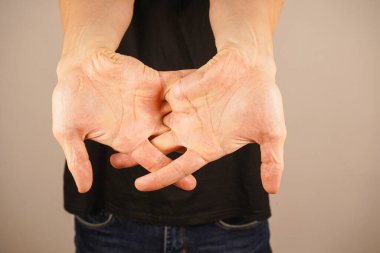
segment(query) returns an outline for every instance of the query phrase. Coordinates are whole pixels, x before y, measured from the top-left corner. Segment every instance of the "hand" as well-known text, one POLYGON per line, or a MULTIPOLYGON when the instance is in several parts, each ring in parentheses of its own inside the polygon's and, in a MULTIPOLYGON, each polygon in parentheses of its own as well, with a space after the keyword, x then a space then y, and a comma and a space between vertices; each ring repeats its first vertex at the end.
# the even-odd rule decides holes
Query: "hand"
MULTIPOLYGON (((283 148, 286 135, 286 131, 281 94, 275 82, 275 65, 257 66, 253 67, 247 64, 236 50, 224 49, 219 53, 203 67, 167 86, 165 99, 170 103, 172 111, 162 120, 171 130, 154 138, 152 142, 157 148, 166 153, 183 146, 188 150, 180 157, 161 169, 137 179, 135 185, 137 189, 145 191, 157 190, 173 183, 189 175, 208 163, 235 151, 248 143, 260 143, 262 165, 261 172, 263 186, 267 192, 274 193, 278 192, 284 164, 283 159, 283 148)), ((171 72, 163 75, 179 76, 178 72, 171 72)), ((163 79, 171 79, 167 77, 163 79)))
MULTIPOLYGON (((164 166, 172 161, 149 142, 148 138, 166 130, 161 121, 162 117, 161 109, 162 101, 162 85, 158 72, 146 66, 135 58, 121 55, 105 49, 99 49, 80 64, 65 69, 60 63, 58 70, 58 83, 54 90, 52 99, 53 111, 53 133, 62 147, 66 157, 69 168, 77 185, 79 192, 85 192, 90 189, 92 182, 92 167, 84 143, 84 139, 90 139, 109 146, 120 152, 128 155, 148 170, 153 171, 164 166)), ((195 187, 196 181, 192 175, 182 180, 175 185, 189 191, 195 187)))

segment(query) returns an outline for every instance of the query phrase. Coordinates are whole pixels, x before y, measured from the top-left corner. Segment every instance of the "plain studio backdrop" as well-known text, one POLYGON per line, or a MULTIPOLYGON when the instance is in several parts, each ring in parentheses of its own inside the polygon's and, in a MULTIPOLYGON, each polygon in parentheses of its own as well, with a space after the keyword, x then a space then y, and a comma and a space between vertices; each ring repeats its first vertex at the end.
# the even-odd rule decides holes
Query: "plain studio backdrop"
MULTIPOLYGON (((288 132, 285 154, 285 172, 280 193, 271 197, 273 216, 270 220, 272 245, 275 252, 284 253, 361 253, 380 252, 380 101, 380 0, 288 0, 285 4, 275 36, 275 51, 278 68, 277 81, 283 94, 288 132)), ((63 34, 60 22, 57 1, 37 1, 1 0, 0 5, 0 183, 0 253, 65 253, 74 251, 73 236, 73 217, 63 210, 63 153, 51 135, 51 94, 56 81, 55 67, 59 57, 63 34)))

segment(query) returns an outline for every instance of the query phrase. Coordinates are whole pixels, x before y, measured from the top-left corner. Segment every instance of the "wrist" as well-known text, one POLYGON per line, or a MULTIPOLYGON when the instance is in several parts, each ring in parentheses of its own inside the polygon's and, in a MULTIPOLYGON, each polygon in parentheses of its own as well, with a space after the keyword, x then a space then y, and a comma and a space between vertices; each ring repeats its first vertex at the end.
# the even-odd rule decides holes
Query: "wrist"
POLYGON ((261 71, 273 76, 274 77, 277 69, 273 54, 271 51, 261 51, 255 47, 246 47, 242 46, 242 43, 238 44, 234 43, 226 43, 221 47, 217 49, 218 53, 228 53, 233 54, 240 58, 243 62, 246 67, 250 69, 260 70, 261 71))
POLYGON ((61 57, 57 65, 56 71, 58 76, 62 75, 73 69, 80 68, 81 68, 84 61, 98 52, 107 50, 108 51, 115 51, 103 46, 91 46, 93 47, 88 47, 83 50, 63 50, 61 56, 61 57))

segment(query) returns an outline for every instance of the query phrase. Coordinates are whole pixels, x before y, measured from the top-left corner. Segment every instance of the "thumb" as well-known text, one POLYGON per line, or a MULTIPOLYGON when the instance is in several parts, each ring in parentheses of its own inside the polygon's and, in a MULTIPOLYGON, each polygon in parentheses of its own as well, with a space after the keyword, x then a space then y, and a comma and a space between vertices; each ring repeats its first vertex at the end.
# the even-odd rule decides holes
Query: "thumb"
POLYGON ((167 71, 159 71, 159 75, 160 77, 163 90, 163 97, 164 99, 165 95, 179 79, 183 78, 197 70, 195 69, 184 69, 186 70, 167 71))
POLYGON ((78 192, 83 193, 87 192, 91 187, 93 178, 92 169, 88 154, 83 140, 78 137, 72 137, 68 139, 67 138, 60 141, 59 142, 64 152, 67 162, 69 170, 71 173, 78 189, 78 192))
POLYGON ((262 183, 265 190, 269 193, 273 194, 278 192, 279 190, 281 180, 284 167, 284 160, 283 149, 284 143, 281 141, 270 141, 264 142, 260 144, 261 156, 261 173, 262 183))

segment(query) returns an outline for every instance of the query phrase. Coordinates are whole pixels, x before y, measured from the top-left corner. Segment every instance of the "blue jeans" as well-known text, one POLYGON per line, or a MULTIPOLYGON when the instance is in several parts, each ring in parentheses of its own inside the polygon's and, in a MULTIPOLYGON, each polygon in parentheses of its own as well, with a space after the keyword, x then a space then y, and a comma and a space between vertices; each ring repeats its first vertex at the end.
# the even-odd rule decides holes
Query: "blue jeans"
POLYGON ((175 226, 155 225, 135 222, 122 218, 114 216, 106 211, 103 211, 96 215, 91 215, 75 216, 75 241, 77 253, 199 253, 267 253, 272 252, 269 242, 269 228, 267 220, 257 221, 244 221, 238 218, 218 220, 214 222, 199 225, 183 226, 175 226))

